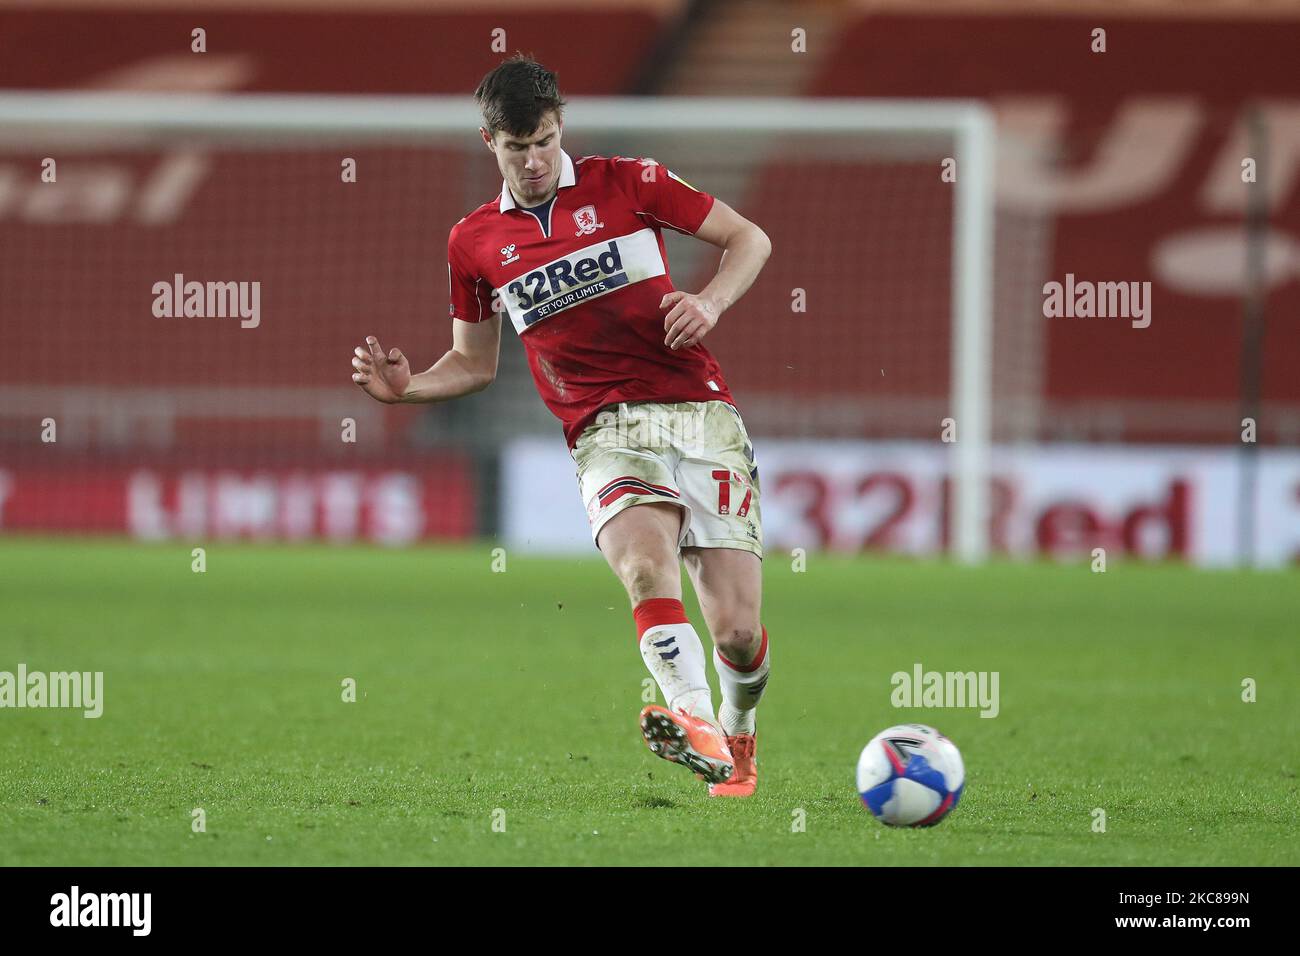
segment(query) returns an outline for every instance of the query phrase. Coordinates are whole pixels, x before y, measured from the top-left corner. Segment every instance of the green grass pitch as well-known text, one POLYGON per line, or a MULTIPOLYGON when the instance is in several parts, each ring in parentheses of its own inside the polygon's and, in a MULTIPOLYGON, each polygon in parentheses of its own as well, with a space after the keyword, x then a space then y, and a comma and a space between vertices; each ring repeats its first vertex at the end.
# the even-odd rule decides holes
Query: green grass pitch
POLYGON ((970 570, 939 562, 811 557, 803 574, 774 554, 765 566, 765 612, 775 667, 759 719, 760 793, 751 800, 711 800, 693 776, 650 755, 636 730, 645 674, 623 593, 596 553, 577 561, 508 557, 505 573, 494 573, 489 548, 396 550, 210 545, 206 573, 191 572, 190 545, 10 538, 0 541, 0 669, 104 671, 104 716, 91 720, 69 710, 0 709, 0 865, 765 864, 1298 865, 1300 586, 1296 573, 1207 572, 1172 566, 1006 565, 970 570), (935 725, 963 749, 968 785, 958 810, 932 830, 891 830, 874 821, 856 796, 853 773, 859 749, 880 728, 909 720, 935 725), (928 670, 999 671, 1000 715, 986 720, 974 710, 894 709, 889 675, 919 662, 928 670), (1242 702, 1243 679, 1257 681, 1257 702, 1242 702), (343 679, 356 679, 357 702, 342 701, 343 679), (1094 807, 1106 811, 1106 832, 1093 832, 1094 807), (207 832, 192 832, 194 809, 205 811, 207 832))

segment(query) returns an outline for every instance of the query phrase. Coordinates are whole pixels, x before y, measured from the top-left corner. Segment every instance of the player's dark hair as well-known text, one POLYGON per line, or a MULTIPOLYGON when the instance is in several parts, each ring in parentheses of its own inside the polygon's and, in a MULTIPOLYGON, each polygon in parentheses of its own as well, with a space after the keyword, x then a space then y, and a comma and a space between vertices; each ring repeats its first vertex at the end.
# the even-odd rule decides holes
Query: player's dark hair
POLYGON ((513 136, 524 137, 531 135, 541 124, 546 113, 553 109, 560 118, 565 102, 559 92, 556 75, 526 54, 518 53, 513 57, 501 63, 484 77, 475 93, 475 98, 482 110, 484 125, 491 137, 499 130, 513 136))

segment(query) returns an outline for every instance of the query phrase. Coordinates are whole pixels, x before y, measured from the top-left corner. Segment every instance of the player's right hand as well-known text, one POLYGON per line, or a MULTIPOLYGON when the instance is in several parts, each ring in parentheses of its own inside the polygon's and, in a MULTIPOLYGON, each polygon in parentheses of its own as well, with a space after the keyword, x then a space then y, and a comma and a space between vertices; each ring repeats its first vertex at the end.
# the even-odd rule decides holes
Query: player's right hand
POLYGON ((400 402, 411 380, 410 363, 399 349, 394 348, 386 355, 375 336, 367 336, 365 347, 357 347, 354 351, 352 380, 375 399, 387 403, 400 402))

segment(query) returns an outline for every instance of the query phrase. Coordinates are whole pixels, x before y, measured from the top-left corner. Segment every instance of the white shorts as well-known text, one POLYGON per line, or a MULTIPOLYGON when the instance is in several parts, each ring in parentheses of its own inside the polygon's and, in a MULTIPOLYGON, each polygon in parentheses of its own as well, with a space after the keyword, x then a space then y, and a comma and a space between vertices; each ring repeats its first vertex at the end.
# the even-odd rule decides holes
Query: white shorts
POLYGON ((737 409, 723 401, 675 403, 637 402, 606 406, 580 436, 572 453, 577 466, 577 477, 596 546, 601 528, 616 514, 639 503, 666 502, 680 505, 684 513, 678 547, 733 548, 762 555, 758 473, 751 444, 737 409))

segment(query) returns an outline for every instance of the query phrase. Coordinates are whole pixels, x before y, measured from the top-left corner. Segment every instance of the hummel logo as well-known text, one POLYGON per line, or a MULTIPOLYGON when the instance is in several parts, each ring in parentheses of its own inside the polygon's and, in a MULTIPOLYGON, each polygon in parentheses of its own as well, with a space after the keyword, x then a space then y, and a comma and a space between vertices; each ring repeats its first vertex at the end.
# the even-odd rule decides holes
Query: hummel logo
MULTIPOLYGON (((662 641, 650 641, 652 645, 659 648, 663 648, 676 642, 675 636, 671 636, 662 641)), ((670 652, 662 652, 658 655, 664 660, 671 660, 680 654, 680 648, 675 648, 670 652)))
POLYGON ((516 244, 512 244, 501 248, 500 252, 504 258, 501 264, 503 266, 515 261, 521 257, 515 253, 516 244))

